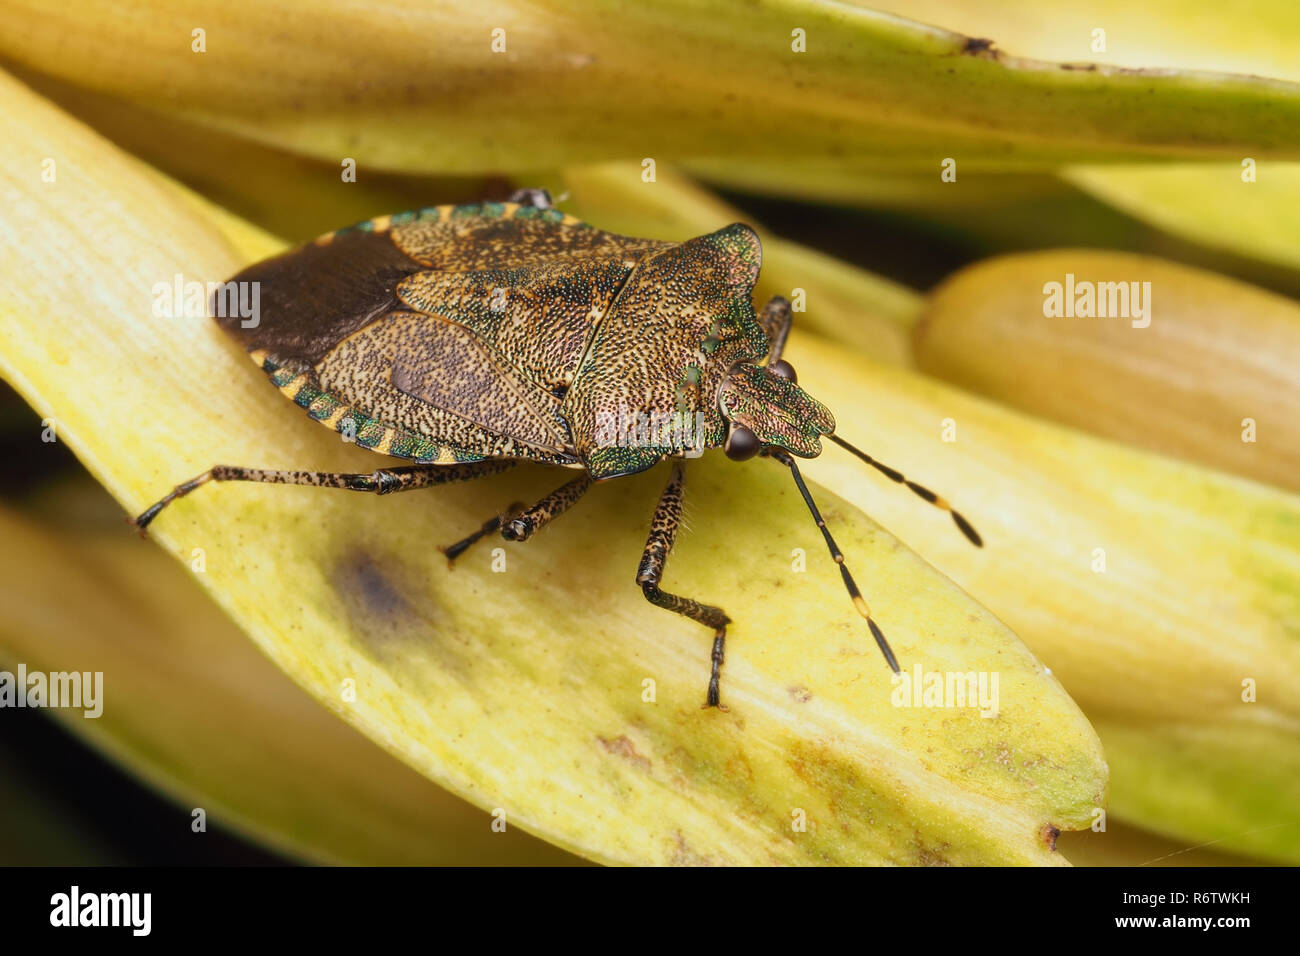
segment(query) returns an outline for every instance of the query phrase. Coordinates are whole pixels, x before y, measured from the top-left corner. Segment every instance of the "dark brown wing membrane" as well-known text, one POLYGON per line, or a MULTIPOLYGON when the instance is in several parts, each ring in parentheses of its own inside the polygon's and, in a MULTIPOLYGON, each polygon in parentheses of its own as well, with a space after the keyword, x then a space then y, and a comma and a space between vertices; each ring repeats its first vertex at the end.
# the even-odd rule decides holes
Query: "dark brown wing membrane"
POLYGON ((283 362, 293 361, 313 365, 343 339, 385 313, 401 307, 395 291, 400 280, 424 268, 396 247, 388 234, 358 231, 337 233, 326 245, 310 244, 250 266, 230 280, 237 283, 257 283, 259 308, 256 325, 246 329, 240 316, 216 316, 216 321, 250 351, 263 350, 283 362))

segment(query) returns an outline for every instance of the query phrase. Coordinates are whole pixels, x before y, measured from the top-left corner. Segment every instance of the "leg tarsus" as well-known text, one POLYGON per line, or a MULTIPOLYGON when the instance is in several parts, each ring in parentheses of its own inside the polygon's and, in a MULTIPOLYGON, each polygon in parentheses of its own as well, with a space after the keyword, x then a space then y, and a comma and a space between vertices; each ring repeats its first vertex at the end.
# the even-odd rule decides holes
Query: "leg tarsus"
POLYGON ((725 658, 725 647, 726 627, 724 626, 715 632, 715 637, 711 657, 711 675, 708 687, 705 707, 715 707, 725 711, 727 708, 721 704, 719 697, 720 681, 720 671, 725 658))
POLYGON ((517 513, 526 507, 522 502, 516 502, 511 504, 505 511, 489 519, 477 530, 454 544, 446 546, 438 546, 438 550, 442 552, 447 558, 449 568, 454 568, 456 559, 474 543, 500 530, 503 524, 509 516, 517 513))
POLYGON ((216 478, 215 473, 225 466, 217 466, 175 487, 172 491, 156 502, 139 515, 128 520, 140 533, 141 537, 147 537, 147 528, 161 510, 172 501, 189 493, 211 480, 221 480, 216 478))

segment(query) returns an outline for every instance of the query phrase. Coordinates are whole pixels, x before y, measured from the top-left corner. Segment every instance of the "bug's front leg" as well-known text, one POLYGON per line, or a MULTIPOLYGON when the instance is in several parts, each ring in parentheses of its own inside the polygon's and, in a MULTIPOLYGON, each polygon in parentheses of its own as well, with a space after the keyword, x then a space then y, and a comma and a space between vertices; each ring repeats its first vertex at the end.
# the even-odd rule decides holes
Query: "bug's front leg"
POLYGON ((647 600, 658 607, 680 614, 714 629, 715 635, 711 658, 711 673, 705 706, 723 708, 719 699, 720 670, 724 659, 726 628, 731 619, 719 608, 663 591, 659 587, 681 518, 683 500, 684 468, 680 462, 676 462, 656 508, 646 545, 636 578, 647 600))
POLYGON ((769 343, 769 349, 767 357, 767 365, 771 366, 780 361, 792 323, 792 304, 782 296, 774 296, 764 307, 758 317, 760 324, 767 335, 769 343))

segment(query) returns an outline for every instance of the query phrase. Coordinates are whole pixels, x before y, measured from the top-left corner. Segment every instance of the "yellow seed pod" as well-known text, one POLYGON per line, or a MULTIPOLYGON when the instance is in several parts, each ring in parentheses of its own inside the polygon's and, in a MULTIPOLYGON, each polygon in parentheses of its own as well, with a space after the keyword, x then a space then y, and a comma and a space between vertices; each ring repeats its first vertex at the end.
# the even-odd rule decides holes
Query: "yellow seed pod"
POLYGON ((916 362, 921 370, 1016 408, 1107 437, 1300 491, 1300 303, 1209 272, 1145 256, 1094 250, 1056 250, 995 258, 962 270, 935 290, 915 331, 916 362))

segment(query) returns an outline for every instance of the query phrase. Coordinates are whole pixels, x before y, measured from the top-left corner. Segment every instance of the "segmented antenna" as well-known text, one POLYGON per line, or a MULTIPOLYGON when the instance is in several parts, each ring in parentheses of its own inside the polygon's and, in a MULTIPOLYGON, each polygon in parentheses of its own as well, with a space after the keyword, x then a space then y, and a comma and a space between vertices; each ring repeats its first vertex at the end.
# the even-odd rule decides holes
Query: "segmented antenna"
POLYGON ((967 539, 977 547, 983 547, 982 538, 970 523, 943 498, 927 488, 906 478, 902 473, 878 461, 835 434, 826 437, 862 460, 895 482, 905 485, 917 495, 929 503, 950 513, 955 524, 967 539))
POLYGON ((811 495, 793 458, 785 452, 772 450, 765 453, 789 467, 797 487, 823 536, 833 559, 839 567, 845 586, 857 610, 866 621, 871 634, 894 673, 900 673, 899 664, 884 634, 872 617, 870 610, 845 562, 844 557, 829 531, 811 495))

